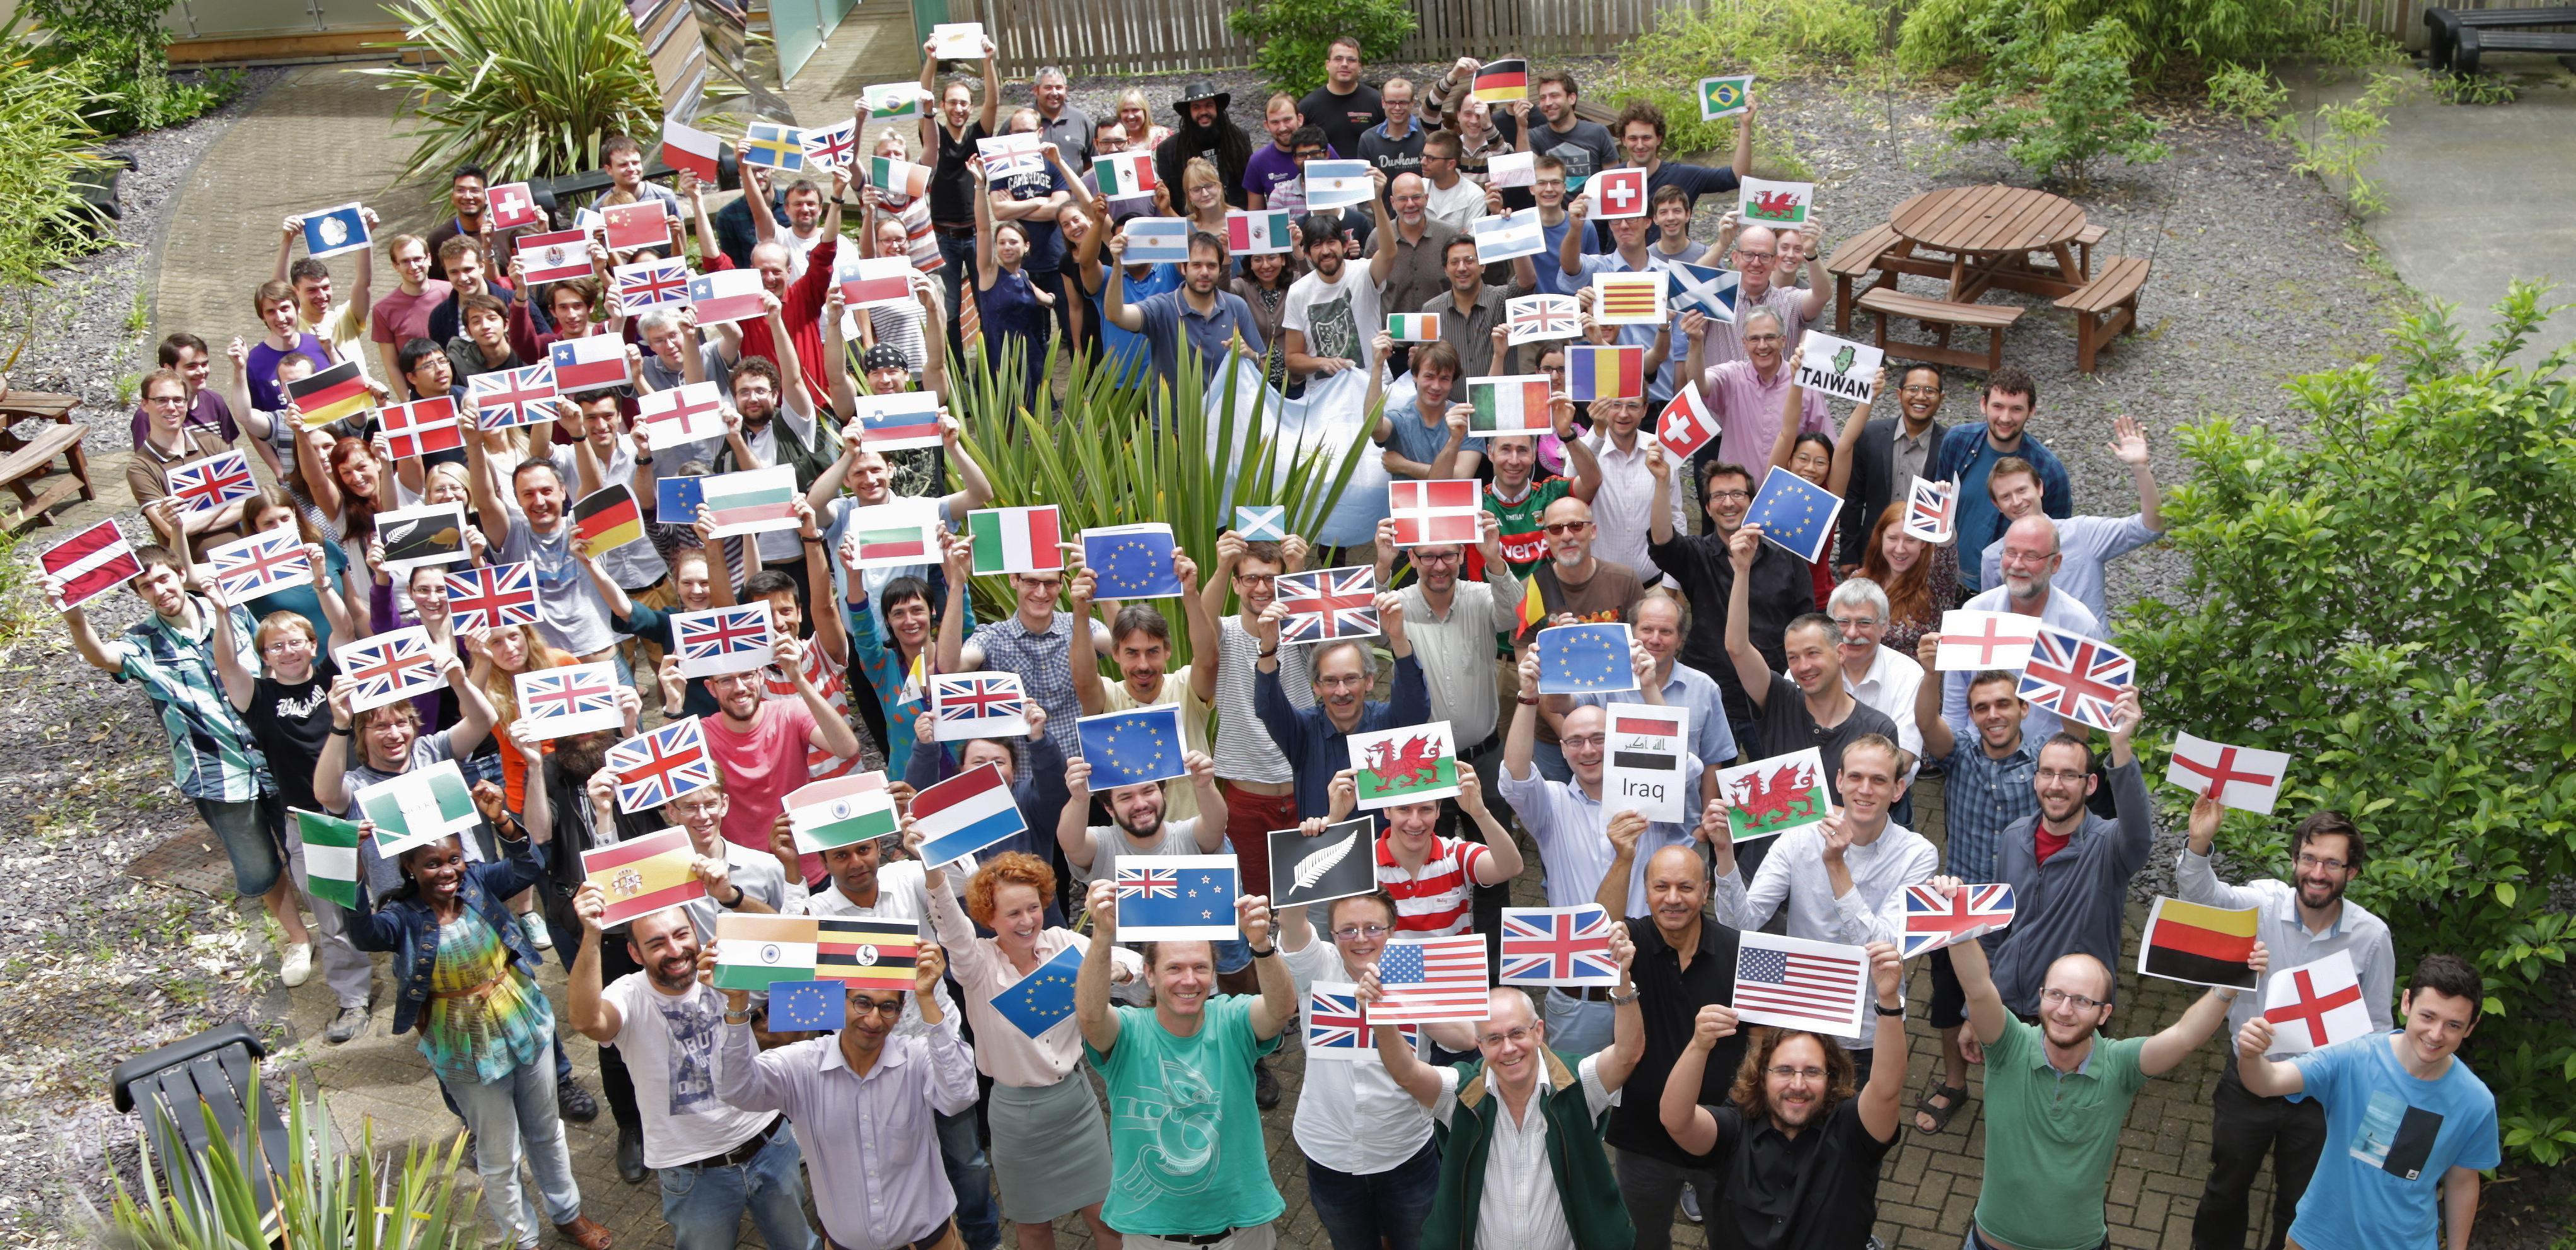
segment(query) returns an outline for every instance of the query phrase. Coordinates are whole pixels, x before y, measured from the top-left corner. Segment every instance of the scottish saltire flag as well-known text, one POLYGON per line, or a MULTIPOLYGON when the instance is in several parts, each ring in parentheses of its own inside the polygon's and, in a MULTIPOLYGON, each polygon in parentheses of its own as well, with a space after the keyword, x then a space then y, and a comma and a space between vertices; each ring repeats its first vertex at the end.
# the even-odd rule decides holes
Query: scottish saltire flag
POLYGON ((929 687, 934 719, 934 741, 946 742, 985 737, 1008 739, 1028 735, 1027 700, 1022 680, 1017 673, 993 671, 930 675, 929 687))
POLYGON ((716 784, 715 764, 707 749, 699 717, 689 716, 616 744, 607 751, 603 765, 614 773, 617 809, 630 814, 656 808, 679 797, 716 784))
POLYGON ((1074 1009, 1074 986, 1083 954, 1083 948, 1068 946, 1016 981, 994 994, 990 1006, 1008 1022, 1031 1038, 1039 1037, 1071 1017, 1074 1009))
POLYGON ((213 510, 235 500, 249 497, 258 490, 246 457, 238 450, 229 450, 210 457, 178 465, 166 470, 167 491, 183 503, 182 512, 193 513, 213 510))
POLYGON ((972 572, 980 576, 1058 571, 1063 568, 1060 509, 1054 505, 981 509, 968 513, 967 528, 972 544, 972 572))
POLYGON ((550 360, 533 365, 476 375, 468 380, 468 400, 473 408, 477 429, 488 431, 530 425, 553 419, 559 393, 555 383, 553 366, 550 360))
POLYGON ((691 273, 684 258, 641 260, 618 266, 612 270, 613 292, 621 315, 634 316, 654 307, 687 303, 691 273))
POLYGON ((439 671, 447 652, 435 646, 422 626, 409 626, 379 634, 336 649, 335 658, 342 673, 355 683, 350 710, 363 711, 438 689, 444 684, 439 671))
POLYGON ((1677 262, 1667 266, 1672 311, 1677 314, 1686 311, 1699 311, 1712 320, 1732 324, 1739 296, 1741 275, 1738 271, 1677 262))
POLYGON ((1128 855, 1119 857, 1116 868, 1116 930, 1120 941, 1226 939, 1239 937, 1235 901, 1238 893, 1237 858, 1232 855, 1128 855))
POLYGON ((806 980, 802 981, 773 981, 768 986, 768 1026, 774 1032, 836 1031, 847 1026, 847 991, 841 981, 806 980))
POLYGON ((1843 501, 1831 491, 1808 482, 1791 471, 1775 466, 1769 469, 1744 521, 1761 527, 1761 537, 1812 564, 1821 559, 1843 501))
POLYGON ((988 762, 923 789, 913 798, 908 812, 926 838, 920 850, 921 862, 932 865, 947 864, 1027 830, 1010 788, 997 766, 988 762))
POLYGON ((748 671, 763 667, 770 661, 774 646, 769 606, 765 600, 749 604, 670 614, 675 650, 680 658, 679 670, 684 676, 701 677, 748 671))
POLYGON ((309 256, 319 259, 368 248, 372 241, 364 210, 358 202, 346 204, 306 214, 301 217, 301 229, 309 256))
POLYGON ((533 735, 546 740, 619 727, 625 719, 615 694, 620 688, 614 662, 601 662, 566 665, 513 675, 519 720, 530 725, 533 735))
POLYGON ((1469 933, 1452 936, 1390 941, 1382 950, 1377 967, 1383 995, 1370 1013, 1372 1024, 1475 1022, 1488 1018, 1489 1001, 1485 939, 1481 934, 1469 933))
POLYGON ((1132 218, 1121 229, 1127 241, 1123 257, 1124 263, 1140 265, 1151 263, 1184 263, 1188 257, 1188 240, 1192 225, 1184 218, 1132 218))
POLYGON ((801 130, 796 127, 771 122, 755 121, 748 126, 744 140, 743 164, 787 171, 801 171, 806 163, 801 130))
POLYGON ((408 459, 463 447, 463 432, 455 398, 442 394, 384 408, 379 412, 379 424, 395 460, 408 459))
POLYGON ((1580 403, 1606 399, 1642 398, 1645 393, 1643 359, 1645 350, 1642 346, 1626 345, 1612 346, 1577 345, 1566 348, 1566 368, 1570 398, 1580 403))
POLYGON ((1955 896, 1946 896, 1929 885, 1908 885, 1905 900, 1905 927, 1901 937, 1900 955, 1909 958, 2006 928, 2012 922, 2016 905, 2010 884, 1964 884, 1955 896))
POLYGON ((356 909, 359 874, 356 850, 361 828, 358 823, 327 814, 293 809, 310 893, 347 909, 356 909))
POLYGON ((1176 540, 1169 524, 1146 523, 1087 529, 1082 533, 1085 564, 1096 574, 1096 600, 1172 597, 1183 593, 1174 565, 1176 540))
POLYGON ((1568 986, 1616 985, 1618 965, 1609 948, 1611 921, 1605 910, 1595 903, 1569 907, 1539 908, 1504 908, 1500 941, 1500 980, 1502 984, 1568 986))
POLYGON ((1507 302, 1508 328, 1507 344, 1515 346, 1533 341, 1576 337, 1580 332, 1579 308, 1575 297, 1564 295, 1530 295, 1510 298, 1507 302))
POLYGON ((277 588, 305 584, 313 577, 309 557, 299 531, 292 527, 281 527, 208 549, 207 555, 215 580, 231 603, 241 603, 277 588))
POLYGON ((1670 459, 1685 460, 1721 433, 1720 425, 1709 409, 1698 384, 1682 385, 1662 413, 1657 435, 1670 459))
POLYGON ((1540 694, 1594 694, 1636 690, 1637 686, 1632 660, 1630 627, 1621 623, 1589 623, 1544 628, 1538 634, 1533 648, 1540 674, 1540 694))
POLYGON ((1081 756, 1092 764, 1091 787, 1096 792, 1183 776, 1184 743, 1177 704, 1168 704, 1079 718, 1077 725, 1081 756))
POLYGON ((800 135, 807 167, 824 170, 845 169, 852 165, 857 137, 857 120, 851 117, 829 127, 803 130, 800 135))
POLYGON ((118 587, 139 574, 142 568, 127 538, 114 520, 104 520, 43 551, 40 560, 46 579, 66 608, 76 606, 118 587))
POLYGON ((1285 210, 1230 210, 1226 221, 1229 252, 1242 255, 1283 253, 1291 250, 1290 214, 1285 210))
POLYGON ((1235 511, 1234 529, 1245 542, 1268 541, 1284 541, 1288 534, 1285 505, 1263 505, 1259 506, 1238 506, 1235 511))
POLYGON ((1741 933, 1733 1006, 1740 1021, 1809 1029, 1834 1037, 1854 1036, 1860 1029, 1864 991, 1868 983, 1869 957, 1862 946, 1825 943, 1758 932, 1741 933))
MULTIPOLYGON (((1318 981, 1311 984, 1306 1007, 1305 1049, 1309 1060, 1377 1061, 1373 1024, 1357 996, 1357 987, 1349 983, 1318 981)), ((1397 1027, 1408 1048, 1418 1044, 1419 1028, 1410 1024, 1397 1027)))
POLYGON ((1375 567, 1364 565, 1279 575, 1276 584, 1276 599, 1285 609, 1280 636, 1282 642, 1320 642, 1339 638, 1372 636, 1380 633, 1375 567))
POLYGON ((2059 716, 2109 732, 2116 727, 2115 705, 2120 694, 2134 685, 2134 663, 2131 657, 2108 643, 2042 625, 2038 632, 2018 690, 2022 698, 2059 716))

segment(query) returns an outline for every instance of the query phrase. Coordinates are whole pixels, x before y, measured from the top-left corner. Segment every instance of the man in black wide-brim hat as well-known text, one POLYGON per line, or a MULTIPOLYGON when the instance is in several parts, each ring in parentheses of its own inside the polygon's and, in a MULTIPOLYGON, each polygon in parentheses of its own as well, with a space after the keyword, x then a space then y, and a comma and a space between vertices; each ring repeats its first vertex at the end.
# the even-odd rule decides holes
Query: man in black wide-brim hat
POLYGON ((1214 164, 1223 182, 1224 195, 1231 208, 1247 208, 1244 175, 1253 148, 1248 134, 1228 117, 1230 93, 1220 90, 1211 79, 1190 80, 1173 106, 1181 124, 1154 151, 1157 179, 1169 190, 1176 212, 1187 213, 1182 172, 1190 158, 1205 156, 1214 164))

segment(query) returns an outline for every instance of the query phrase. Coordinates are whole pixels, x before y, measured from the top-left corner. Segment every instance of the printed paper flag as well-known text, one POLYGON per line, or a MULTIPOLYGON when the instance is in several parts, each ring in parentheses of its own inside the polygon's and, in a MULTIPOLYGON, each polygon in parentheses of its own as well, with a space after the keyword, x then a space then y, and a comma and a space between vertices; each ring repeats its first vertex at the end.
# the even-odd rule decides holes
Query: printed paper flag
POLYGON ((1870 959, 1864 947, 1819 942, 1758 932, 1741 933, 1733 1006, 1739 1021, 1811 1029, 1838 1038, 1860 1032, 1870 959))
POLYGON ((1410 1023, 1475 1022, 1488 1018, 1487 948, 1483 935, 1468 933, 1451 936, 1392 940, 1383 948, 1377 965, 1382 995, 1369 1014, 1371 1025, 1410 1023))
POLYGON ((607 751, 603 765, 614 773, 618 811, 631 814, 657 808, 677 798, 716 784, 715 764, 706 746, 699 717, 689 716, 616 744, 607 751))
POLYGON ((2218 801, 2225 806, 2267 815, 2272 812, 2285 779, 2290 757, 2287 753, 2217 743, 2185 732, 2177 735, 2165 780, 2198 794, 2218 788, 2218 801))
POLYGON ((1476 247, 1478 261, 1488 264, 1520 257, 1537 255, 1545 251, 1544 234, 1537 207, 1533 207, 1509 213, 1477 217, 1470 222, 1470 232, 1476 247))
POLYGON ((1132 265, 1155 263, 1181 263, 1187 260, 1191 224, 1183 218, 1142 217, 1129 220, 1122 229, 1127 241, 1123 257, 1124 263, 1132 265))
POLYGON ((1639 272, 1600 272, 1593 275, 1596 323, 1606 325, 1635 324, 1662 324, 1667 320, 1665 278, 1659 271, 1639 272))
POLYGON ((2015 913, 2015 898, 2010 884, 1963 884, 1955 895, 1946 896, 1929 885, 1908 885, 1905 903, 1905 928, 1901 936, 1901 956, 1909 958, 2009 927, 2015 913))
POLYGON ((698 678, 755 670, 768 665, 774 649, 770 606, 765 599, 748 604, 670 613, 670 621, 680 673, 685 677, 698 678))
POLYGON ((758 271, 734 269, 701 274, 691 279, 689 295, 697 321, 702 327, 765 317, 763 285, 758 271))
MULTIPOLYGON (((716 382, 687 383, 677 388, 649 393, 639 399, 637 419, 643 424, 650 449, 654 452, 723 436, 725 429, 721 414, 723 402, 716 382)), ((673 516, 672 524, 684 519, 673 516)))
POLYGON ((1809 217, 1814 191, 1813 183, 1771 181, 1746 177, 1740 187, 1739 219, 1747 225, 1758 224, 1791 228, 1804 227, 1809 217))
POLYGON ((453 563, 469 559, 462 536, 465 528, 463 504, 453 502, 380 512, 374 518, 377 538, 383 545, 388 568, 403 571, 419 565, 453 563))
POLYGON ((628 378, 624 342, 615 335, 600 333, 577 338, 558 340, 550 346, 550 359, 554 368, 557 390, 567 395, 626 384, 628 378))
POLYGON ((1120 856, 1116 866, 1116 928, 1120 942, 1240 938, 1234 901, 1239 893, 1237 856, 1225 855, 1120 856))
POLYGON ((848 531, 856 543, 856 567, 861 569, 892 568, 935 562, 940 558, 938 504, 935 499, 897 497, 883 505, 858 505, 851 510, 848 531))
POLYGON ((849 987, 864 987, 879 990, 912 988, 916 983, 920 922, 907 919, 860 917, 822 917, 818 919, 817 978, 838 981, 849 987))
POLYGON ((702 182, 713 186, 719 178, 719 163, 722 141, 716 136, 667 119, 663 132, 662 159, 673 170, 689 170, 702 182))
POLYGON ((211 457, 178 465, 167 470, 166 483, 170 494, 183 502, 182 512, 192 513, 212 511, 232 501, 249 497, 257 490, 246 456, 240 451, 229 450, 211 457))
POLYGON ((721 537, 800 527, 791 507, 798 494, 793 466, 781 465, 707 476, 700 483, 703 506, 713 514, 715 536, 721 537))
POLYGON ((1697 311, 1717 322, 1733 324, 1740 293, 1740 273, 1734 270, 1677 262, 1666 269, 1671 286, 1671 301, 1674 312, 1697 311))
POLYGON ((800 135, 806 168, 816 170, 834 170, 850 168, 857 143, 857 121, 853 117, 828 127, 803 130, 800 135))
POLYGON ((489 431, 532 425, 555 419, 555 402, 559 396, 551 359, 534 365, 476 375, 468 379, 468 401, 474 410, 476 428, 489 431))
POLYGON ((1585 904, 1571 907, 1504 907, 1500 940, 1500 984, 1511 985, 1578 986, 1615 986, 1619 968, 1609 949, 1611 919, 1599 904, 1585 904))
POLYGON ((1580 333, 1579 306, 1571 295, 1531 295, 1507 299, 1508 329, 1508 345, 1518 346, 1526 342, 1576 337, 1580 333))
MULTIPOLYGON (((915 271, 908 256, 871 257, 843 254, 836 262, 836 276, 846 307, 860 310, 878 307, 900 307, 914 303, 912 280, 915 271)), ((935 403, 936 395, 928 392, 915 392, 930 397, 935 403)))
POLYGON ((1534 187, 1536 182, 1535 160, 1537 152, 1506 152, 1491 157, 1488 164, 1486 186, 1494 188, 1534 187))
POLYGON ((1467 478, 1433 481, 1392 480, 1388 486, 1391 519, 1396 522, 1394 538, 1397 545, 1450 544, 1472 545, 1480 542, 1482 509, 1478 483, 1467 478))
POLYGON ((522 268, 522 275, 529 284, 578 279, 592 273, 592 262, 588 252, 590 233, 585 228, 566 230, 518 237, 514 243, 514 255, 522 268))
POLYGON ((1230 252, 1241 255, 1286 253, 1291 250, 1290 215, 1286 210, 1266 210, 1256 211, 1230 210, 1227 216, 1227 235, 1230 252))
POLYGON ((574 533, 584 552, 594 557, 643 539, 640 507, 628 485, 619 483, 606 486, 577 500, 572 515, 574 533))
POLYGON ((1566 365, 1570 398, 1578 402, 1644 397, 1644 347, 1634 345, 1605 346, 1576 345, 1566 348, 1566 365))
POLYGON ((533 735, 542 739, 552 739, 616 728, 625 722, 615 693, 620 689, 614 661, 567 665, 513 675, 519 721, 529 724, 533 735))
POLYGON ((1802 340, 1796 379, 1800 386, 1858 404, 1872 403, 1876 376, 1884 361, 1884 352, 1876 347, 1807 330, 1802 340))
POLYGON ((2222 909, 2162 896, 2156 900, 2140 944, 2138 974, 2208 986, 2254 989, 2257 981, 2249 962, 2258 932, 2258 909, 2222 909))
POLYGON ((927 193, 933 172, 929 167, 889 157, 875 156, 868 160, 868 181, 880 191, 907 199, 919 198, 927 193))
POLYGON ((1511 58, 1486 63, 1475 73, 1471 98, 1490 104, 1504 104, 1528 99, 1529 79, 1527 60, 1511 58))
POLYGON ((309 430, 362 414, 372 408, 373 396, 355 360, 350 359, 285 384, 287 393, 294 402, 302 428, 309 430))
POLYGON ((1278 575, 1276 582, 1276 600, 1286 611, 1280 623, 1280 642, 1308 643, 1375 635, 1380 632, 1375 568, 1368 565, 1278 575))
POLYGON ((767 1024, 772 1032, 837 1031, 847 1026, 847 994, 840 981, 805 981, 782 980, 769 983, 768 990, 767 1024))
POLYGON ((342 673, 356 682, 351 703, 352 712, 367 710, 441 688, 444 684, 439 671, 446 653, 432 644, 424 627, 408 626, 376 635, 338 648, 333 655, 342 673))
POLYGON ((656 515, 662 524, 684 523, 694 518, 699 507, 703 504, 702 477, 694 475, 660 477, 656 478, 656 515))
MULTIPOLYGON (((1543 434, 1552 431, 1550 378, 1544 374, 1468 378, 1468 401, 1473 411, 1469 419, 1469 435, 1478 436, 1519 433, 1543 434)), ((1643 349, 1637 349, 1641 361, 1643 349)))
MULTIPOLYGON (((487 211, 486 222, 495 232, 539 225, 544 221, 543 211, 536 202, 528 182, 517 182, 491 187, 486 196, 487 211)), ((711 182, 715 176, 711 163, 707 177, 711 182)))
POLYGON ((670 219, 666 208, 657 198, 634 203, 610 206, 601 210, 603 241, 611 252, 627 252, 645 248, 667 248, 670 243, 670 219))
POLYGON ((312 578, 311 563, 299 531, 289 525, 210 548, 207 553, 215 580, 231 603, 242 604, 275 588, 309 584, 312 578))
POLYGON ((1162 522, 1087 529, 1082 534, 1084 564, 1097 574, 1096 598, 1101 600, 1173 597, 1182 593, 1179 577, 1173 566, 1176 543, 1170 526, 1162 522))
POLYGON ((1094 159, 1094 172, 1102 198, 1117 199, 1149 195, 1159 185, 1150 151, 1138 151, 1104 155, 1094 159))
POLYGON ((1438 313, 1396 313, 1387 315, 1387 333, 1392 340, 1399 342, 1431 342, 1440 339, 1440 318, 1438 313))
POLYGON ((2337 950, 2311 963, 2269 974, 2264 981, 2263 1017, 2274 1026, 2272 1055, 2283 1056, 2303 1053, 2371 1034, 2374 1027, 2349 950, 2337 950))
POLYGON ((1375 731, 1352 732, 1345 739, 1355 777, 1358 809, 1367 810, 1426 802, 1455 795, 1459 790, 1458 757, 1450 724, 1445 720, 1375 731))
POLYGON ((1027 830, 1010 788, 996 764, 985 763, 921 790, 912 801, 909 813, 925 836, 919 859, 931 866, 950 863, 1027 830))
POLYGON ((463 447, 463 431, 455 399, 447 394, 384 408, 380 414, 380 427, 386 436, 394 460, 413 459, 434 453, 455 450, 463 447))
POLYGON ((1719 795, 1730 804, 1728 816, 1731 840, 1736 844, 1776 835, 1823 821, 1832 811, 1821 752, 1813 747, 1717 771, 1719 795))
POLYGON ((1587 182, 1584 193, 1592 198, 1593 206, 1588 215, 1592 219, 1611 220, 1646 216, 1649 192, 1647 171, 1641 168, 1624 167, 1597 171, 1587 182))
POLYGON ((1184 743, 1177 704, 1169 704, 1083 717, 1076 721, 1081 757, 1091 763, 1090 790, 1104 794, 1111 789, 1185 776, 1184 743))
POLYGON ((1622 623, 1588 623, 1544 628, 1536 636, 1535 652, 1540 674, 1539 694, 1595 694, 1637 690, 1632 660, 1630 627, 1622 623))
POLYGON ((754 121, 747 127, 740 160, 745 165, 793 172, 804 169, 804 154, 801 131, 796 127, 772 122, 754 121))
POLYGON ((1655 821, 1695 823, 1697 797, 1688 784, 1690 708, 1615 702, 1605 705, 1606 739, 1601 801, 1606 812, 1633 810, 1655 821))
POLYGON ((362 816, 375 826, 374 838, 378 855, 387 858, 475 826, 479 817, 458 764, 451 759, 415 767, 401 774, 360 788, 352 797, 362 816))
POLYGON ((932 43, 931 56, 938 60, 980 60, 986 57, 985 45, 988 41, 982 23, 978 22, 933 24, 931 35, 932 43))
POLYGON ((368 248, 371 244, 371 234, 360 203, 353 202, 305 214, 300 221, 308 256, 319 259, 368 248))
POLYGON ((1936 656, 1936 671, 1980 672, 1990 670, 2017 671, 2027 666, 2041 625, 2037 617, 1967 609, 1954 609, 1943 612, 1936 656))
POLYGON ((712 983, 716 988, 764 992, 775 982, 814 981, 821 933, 816 918, 809 916, 762 915, 726 912, 717 915, 717 962, 712 983))
POLYGON ((978 575, 1051 572, 1063 569, 1061 514, 1057 505, 978 509, 967 514, 967 531, 973 543, 972 572, 978 575))
POLYGON ((891 394, 858 396, 859 441, 870 450, 891 451, 941 446, 940 395, 931 391, 905 391, 891 394))
POLYGON ((1370 162, 1363 160, 1308 161, 1303 173, 1308 211, 1367 204, 1375 195, 1370 162))
POLYGON ((1768 470, 1746 517, 1746 523, 1760 525, 1762 538, 1812 564, 1818 562, 1831 539, 1835 521, 1843 502, 1841 497, 1775 465, 1768 470))
POLYGON ((2130 656, 2107 643, 2041 625, 2023 675, 2019 693, 2034 706, 2107 732, 2115 727, 2117 697, 2135 683, 2134 662, 2130 656))
POLYGON ((1258 506, 1238 506, 1235 511, 1234 529, 1245 542, 1270 541, 1284 541, 1288 535, 1285 505, 1262 505, 1258 506))
POLYGON ((114 589, 140 574, 142 568, 127 538, 114 520, 104 520, 43 551, 41 562, 48 583, 57 590, 64 608, 75 607, 114 589))
POLYGON ((1954 481, 1932 481, 1917 476, 1910 483, 1908 509, 1902 525, 1904 534, 1935 545, 1946 544, 1955 537, 1954 517, 1958 484, 1954 481))
MULTIPOLYGON (((649 914, 708 897, 706 887, 690 870, 696 854, 686 830, 671 827, 657 833, 581 853, 585 879, 599 886, 608 905, 601 918, 603 926, 620 925, 649 914)), ((733 918, 730 914, 719 915, 720 926, 733 918)))
POLYGON ((356 909, 359 874, 357 852, 360 824, 322 813, 293 809, 306 872, 308 894, 348 909, 356 909))
POLYGON ((1026 718, 1027 700, 1021 678, 1014 672, 989 671, 932 675, 928 678, 934 720, 934 741, 949 742, 980 738, 1012 739, 1026 737, 1029 731, 1026 718))
POLYGON ((895 834, 899 825, 893 795, 880 777, 845 776, 811 783, 788 794, 785 801, 799 851, 809 854, 895 834))
MULTIPOLYGON (((1269 897, 1272 908, 1323 903, 1335 899, 1369 893, 1377 888, 1374 847, 1376 819, 1364 816, 1330 825, 1314 838, 1305 837, 1301 828, 1270 831, 1266 834, 1271 874, 1269 897)), ((1310 913, 1323 929, 1324 912, 1310 913)))
POLYGON ((861 96, 869 111, 869 122, 917 120, 922 114, 922 104, 931 97, 917 82, 904 82, 872 85, 865 88, 861 96))
POLYGON ((1084 951, 1080 946, 1068 946, 1035 969, 995 994, 990 1004, 993 1010, 1025 1035, 1037 1039, 1072 1017, 1074 1005, 1074 985, 1084 951))
POLYGON ((1680 387, 1661 415, 1658 436, 1665 449, 1668 459, 1678 462, 1686 461, 1701 448, 1721 434, 1720 425, 1708 408, 1699 386, 1693 384, 1680 387))
POLYGON ((1701 119, 1705 121, 1718 120, 1746 112, 1751 104, 1750 88, 1756 76, 1748 75, 1711 77, 1698 80, 1697 87, 1701 119))
POLYGON ((1025 176, 1044 176, 1049 168, 1045 151, 1046 141, 1035 132, 1021 132, 976 139, 978 153, 983 159, 983 172, 987 183, 1025 176))
MULTIPOLYGON (((1304 1051, 1309 1060, 1335 1060, 1367 1063, 1381 1062, 1375 1048, 1374 1024, 1359 1001, 1355 984, 1318 980, 1311 984, 1305 1011, 1304 1051)), ((1408 1048, 1418 1045, 1419 1028, 1404 1024, 1397 1029, 1408 1048)))

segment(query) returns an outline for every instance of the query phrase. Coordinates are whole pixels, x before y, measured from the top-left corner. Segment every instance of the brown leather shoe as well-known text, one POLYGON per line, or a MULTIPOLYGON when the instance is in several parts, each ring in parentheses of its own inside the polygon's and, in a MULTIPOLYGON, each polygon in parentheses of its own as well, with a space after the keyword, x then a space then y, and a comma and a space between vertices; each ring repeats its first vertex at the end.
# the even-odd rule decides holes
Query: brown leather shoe
POLYGON ((569 1241, 585 1250, 611 1250, 613 1236, 606 1227, 586 1216, 580 1216, 571 1222, 556 1225, 556 1231, 569 1241))

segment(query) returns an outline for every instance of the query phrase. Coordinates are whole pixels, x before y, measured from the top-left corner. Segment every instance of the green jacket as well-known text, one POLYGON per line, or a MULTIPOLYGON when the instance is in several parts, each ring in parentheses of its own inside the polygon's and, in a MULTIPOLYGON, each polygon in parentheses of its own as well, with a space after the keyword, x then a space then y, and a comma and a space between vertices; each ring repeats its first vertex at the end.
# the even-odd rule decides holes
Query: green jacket
MULTIPOLYGON (((1608 1116, 1592 1117, 1579 1079, 1567 1058, 1551 1050, 1544 1055, 1549 1085, 1540 1107, 1547 1131, 1546 1143, 1551 1172, 1578 1250, 1624 1250, 1633 1244, 1634 1231, 1602 1140, 1608 1116)), ((1481 1206, 1486 1162, 1495 1118, 1505 1113, 1500 1098, 1490 1095, 1479 1062, 1458 1063, 1457 1109, 1435 1133, 1442 1159, 1437 1195, 1421 1234, 1422 1250, 1473 1250, 1477 1213, 1481 1206)))
MULTIPOLYGON (((818 414, 816 438, 810 447, 801 439, 783 411, 771 417, 771 428, 774 433, 779 463, 793 467, 799 494, 805 492, 838 461, 840 447, 828 419, 832 414, 818 414)), ((728 445, 719 455, 711 471, 717 473, 733 472, 748 467, 738 462, 728 445)))

